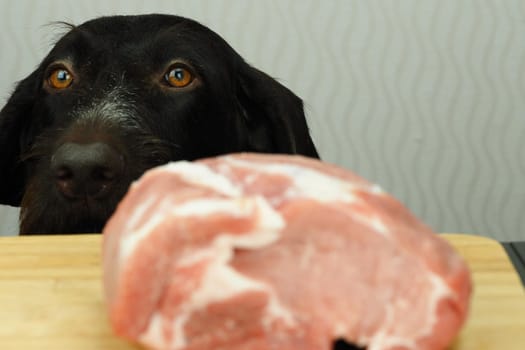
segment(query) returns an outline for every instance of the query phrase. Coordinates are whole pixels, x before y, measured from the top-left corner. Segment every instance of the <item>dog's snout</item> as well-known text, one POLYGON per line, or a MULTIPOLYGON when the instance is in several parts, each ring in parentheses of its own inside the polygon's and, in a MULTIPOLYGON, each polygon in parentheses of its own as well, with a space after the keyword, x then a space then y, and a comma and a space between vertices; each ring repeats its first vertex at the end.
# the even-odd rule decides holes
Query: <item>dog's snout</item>
POLYGON ((93 198, 102 198, 111 192, 112 187, 122 175, 123 167, 123 160, 120 154, 108 145, 100 142, 86 144, 72 143, 66 143, 60 146, 53 155, 51 162, 51 169, 54 176, 57 187, 64 196, 70 199, 93 198))

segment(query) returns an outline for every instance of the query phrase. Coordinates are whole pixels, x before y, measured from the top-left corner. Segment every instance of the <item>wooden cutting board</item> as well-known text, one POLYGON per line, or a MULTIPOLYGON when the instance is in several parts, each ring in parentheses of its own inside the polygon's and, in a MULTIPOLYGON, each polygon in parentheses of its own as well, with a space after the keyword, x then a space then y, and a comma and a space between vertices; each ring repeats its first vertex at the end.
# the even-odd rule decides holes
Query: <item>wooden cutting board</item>
MULTIPOLYGON (((101 235, 81 235, 77 236, 0 237, 0 350, 18 349, 95 350, 139 349, 139 347, 118 339, 112 335, 107 319, 102 294, 100 259, 101 235)), ((444 235, 467 260, 472 271, 475 288, 469 320, 451 349, 456 350, 483 350, 488 349, 525 350, 525 293, 517 275, 500 245, 490 239, 467 235, 444 235)))

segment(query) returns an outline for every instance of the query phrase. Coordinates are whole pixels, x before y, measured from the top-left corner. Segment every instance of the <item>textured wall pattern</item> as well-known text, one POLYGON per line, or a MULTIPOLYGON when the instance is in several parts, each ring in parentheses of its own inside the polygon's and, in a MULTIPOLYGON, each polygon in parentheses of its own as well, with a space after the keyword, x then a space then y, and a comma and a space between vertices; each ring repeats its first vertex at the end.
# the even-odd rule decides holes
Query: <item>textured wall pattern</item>
MULTIPOLYGON (((382 0, 212 1, 62 1, 0 0, 0 100, 5 101, 15 81, 26 76, 47 51, 57 32, 48 22, 62 20, 78 23, 98 15, 125 13, 161 12, 181 14, 199 20, 219 33, 251 63, 279 79, 304 99, 313 135, 324 159, 352 169, 391 192, 434 228, 439 231, 477 233, 502 240, 525 239, 525 22, 525 0, 382 0)), ((14 217, 0 209, 0 216, 14 217)))

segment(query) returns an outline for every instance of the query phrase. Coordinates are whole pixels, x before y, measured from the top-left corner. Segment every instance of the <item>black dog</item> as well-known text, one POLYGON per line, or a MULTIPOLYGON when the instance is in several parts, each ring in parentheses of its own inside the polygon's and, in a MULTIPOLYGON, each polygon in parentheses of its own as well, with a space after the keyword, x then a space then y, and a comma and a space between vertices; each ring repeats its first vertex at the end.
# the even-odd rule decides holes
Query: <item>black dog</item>
POLYGON ((36 70, 20 83, 0 113, 0 203, 21 206, 21 234, 99 232, 132 182, 149 168, 174 160, 189 160, 240 151, 300 154, 317 158, 317 152, 309 135, 301 100, 286 88, 265 74, 250 66, 218 35, 197 22, 176 16, 158 15, 102 17, 73 28, 62 37, 36 70))

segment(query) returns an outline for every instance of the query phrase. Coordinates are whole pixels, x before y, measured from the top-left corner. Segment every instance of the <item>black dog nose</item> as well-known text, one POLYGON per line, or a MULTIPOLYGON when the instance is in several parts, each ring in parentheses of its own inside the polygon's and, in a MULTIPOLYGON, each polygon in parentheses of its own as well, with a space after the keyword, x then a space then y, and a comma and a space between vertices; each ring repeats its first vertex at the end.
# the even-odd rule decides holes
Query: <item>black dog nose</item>
POLYGON ((123 169, 123 160, 119 153, 106 144, 99 142, 86 144, 70 143, 66 143, 60 146, 53 155, 51 162, 51 168, 58 188, 64 196, 71 199, 88 198, 101 198, 111 192, 111 189, 122 173, 123 169))

